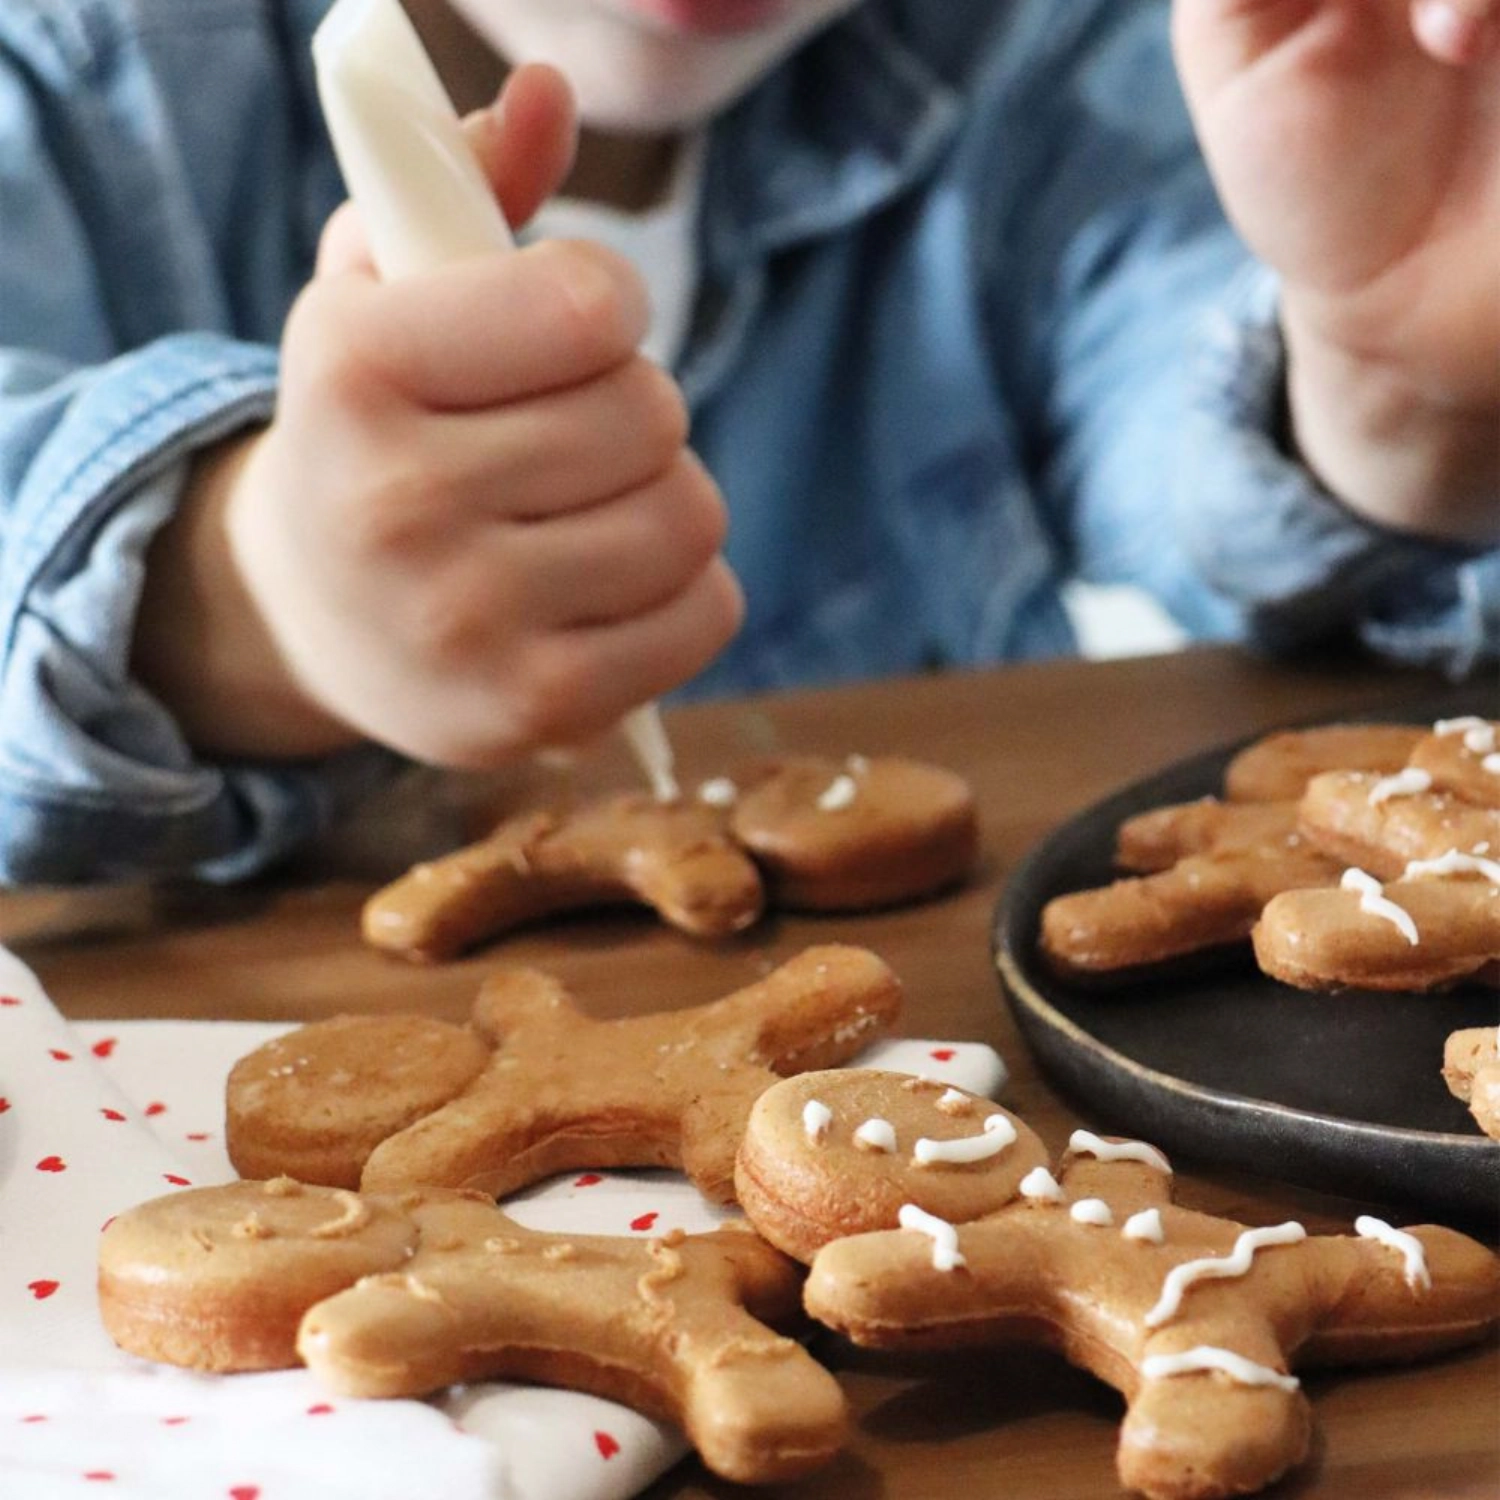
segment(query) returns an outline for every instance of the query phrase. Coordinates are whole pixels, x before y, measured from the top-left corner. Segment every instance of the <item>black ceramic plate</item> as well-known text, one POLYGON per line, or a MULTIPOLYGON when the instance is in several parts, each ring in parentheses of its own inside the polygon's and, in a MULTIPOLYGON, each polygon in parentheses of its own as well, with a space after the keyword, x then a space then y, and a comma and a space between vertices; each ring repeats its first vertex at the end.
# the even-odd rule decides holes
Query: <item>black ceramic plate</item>
MULTIPOLYGON (((1050 897, 1112 880, 1112 842, 1122 819, 1148 808, 1221 791, 1223 769, 1239 744, 1185 760, 1110 797, 1058 828, 1015 870, 998 908, 993 937, 1001 983, 1023 1033, 1044 1067, 1109 1128, 1152 1140, 1185 1159, 1252 1172, 1359 1199, 1492 1226, 1500 1222, 1500 1143, 1481 1135, 1464 1105, 1450 1095, 1438 1070, 1449 1031, 1500 1021, 1500 998, 1492 987, 1469 986, 1436 996, 1349 991, 1326 996, 1295 990, 1261 975, 1248 951, 1190 971, 1105 989, 1063 981, 1042 963, 1037 950, 1038 915, 1050 897)), ((1478 693, 1453 693, 1368 717, 1420 722, 1483 711, 1478 693)))

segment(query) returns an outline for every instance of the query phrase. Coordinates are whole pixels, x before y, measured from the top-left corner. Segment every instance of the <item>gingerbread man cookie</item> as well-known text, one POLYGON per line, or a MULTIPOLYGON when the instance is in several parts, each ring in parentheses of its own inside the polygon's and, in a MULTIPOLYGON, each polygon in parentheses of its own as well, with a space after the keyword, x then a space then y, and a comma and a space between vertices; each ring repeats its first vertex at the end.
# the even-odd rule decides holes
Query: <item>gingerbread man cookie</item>
POLYGON ((1445 1046, 1442 1072, 1450 1091, 1469 1106, 1476 1123, 1491 1138, 1500 1140, 1500 1029, 1490 1026, 1456 1031, 1450 1035, 1445 1046))
POLYGON ((330 1176, 379 1191, 432 1185, 481 1189, 498 1197, 564 1169, 618 1166, 679 1167, 713 1200, 732 1198, 734 1153, 754 1099, 781 1075, 826 1067, 850 1058, 890 1029, 900 1009, 901 985, 887 965, 868 950, 828 944, 812 948, 729 997, 691 1009, 596 1022, 582 1014, 559 982, 535 970, 503 969, 487 978, 475 1007, 474 1028, 491 1051, 483 1071, 424 1114, 370 1147, 365 1096, 378 1087, 379 1036, 387 1018, 372 1018, 357 1036, 345 1023, 312 1023, 242 1061, 232 1076, 227 1096, 229 1157, 243 1174, 251 1163, 263 1175, 280 1170, 280 1143, 298 1130, 310 1092, 323 1100, 319 1151, 339 1164, 330 1176), (256 1083, 253 1111, 242 1094, 247 1078, 256 1083), (359 1122, 339 1138, 345 1118, 359 1122))
POLYGON ((361 921, 367 943, 413 960, 442 960, 528 921, 553 913, 620 902, 646 904, 678 930, 703 938, 723 938, 755 923, 770 896, 783 909, 818 911, 865 910, 921 899, 962 880, 972 869, 979 845, 973 796, 965 781, 947 770, 896 757, 852 757, 841 763, 815 756, 758 762, 700 786, 696 799, 665 804, 642 796, 621 796, 586 805, 567 815, 531 814, 507 821, 484 840, 414 869, 369 899, 361 921))
POLYGON ((1077 979, 1135 977, 1171 960, 1244 941, 1268 899, 1282 890, 1330 884, 1343 867, 1313 847, 1298 830, 1296 803, 1281 802, 1233 808, 1217 803, 1186 804, 1156 811, 1135 822, 1125 841, 1128 856, 1140 863, 1166 859, 1175 850, 1185 850, 1165 869, 1053 898, 1043 907, 1040 936, 1041 953, 1058 973, 1077 979))
MULTIPOLYGON (((1247 1492, 1269 1483, 1306 1456, 1311 1423, 1308 1405, 1290 1368, 1294 1360, 1347 1363, 1406 1358, 1475 1340, 1500 1319, 1500 1260, 1479 1243, 1440 1227, 1399 1230, 1376 1218, 1360 1218, 1353 1236, 1308 1236, 1299 1223, 1252 1228, 1172 1204, 1170 1164, 1153 1146, 1077 1132, 1055 1178, 1043 1165, 1026 1172, 1009 1202, 968 1223, 954 1223, 908 1202, 899 1212, 899 1227, 833 1240, 816 1253, 803 1296, 809 1313, 859 1344, 873 1347, 938 1349, 1022 1340, 1043 1342, 1119 1389, 1129 1403, 1118 1454, 1119 1477, 1128 1488, 1168 1500, 1199 1500, 1247 1492)), ((909 1185, 918 1170, 905 1152, 885 1157, 893 1181, 909 1185)), ((880 1107, 874 1094, 860 1108, 880 1107)))
POLYGON ((844 1441, 845 1405, 836 1381, 793 1340, 772 1331, 798 1321, 799 1268, 742 1227, 644 1241, 536 1232, 516 1224, 483 1196, 432 1190, 394 1196, 362 1195, 279 1180, 186 1191, 143 1204, 113 1220, 100 1239, 100 1312, 113 1339, 132 1354, 198 1369, 232 1371, 295 1365, 300 1360, 335 1393, 360 1397, 422 1396, 457 1382, 499 1377, 532 1380, 610 1397, 680 1426, 713 1472, 736 1481, 759 1482, 794 1477, 827 1461, 844 1441))

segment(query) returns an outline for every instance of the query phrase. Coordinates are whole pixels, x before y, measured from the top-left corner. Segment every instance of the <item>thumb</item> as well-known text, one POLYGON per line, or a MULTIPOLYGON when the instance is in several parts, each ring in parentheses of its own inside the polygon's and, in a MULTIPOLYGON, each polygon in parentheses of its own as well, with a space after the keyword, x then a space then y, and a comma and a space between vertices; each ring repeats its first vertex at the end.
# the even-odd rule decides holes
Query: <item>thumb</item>
POLYGON ((572 166, 577 138, 577 113, 571 88, 561 73, 547 64, 533 63, 519 66, 508 78, 495 104, 465 118, 464 131, 497 195, 506 218, 513 228, 524 224, 559 186, 572 166))

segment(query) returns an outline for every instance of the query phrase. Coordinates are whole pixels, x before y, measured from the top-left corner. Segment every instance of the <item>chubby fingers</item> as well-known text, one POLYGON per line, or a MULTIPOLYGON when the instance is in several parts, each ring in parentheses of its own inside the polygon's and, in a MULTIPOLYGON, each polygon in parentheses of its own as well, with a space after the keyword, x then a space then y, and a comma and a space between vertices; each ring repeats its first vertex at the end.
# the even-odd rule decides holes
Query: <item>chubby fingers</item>
POLYGON ((467 258, 433 272, 382 285, 356 267, 315 281, 293 312, 309 342, 326 346, 341 369, 357 371, 428 411, 474 411, 582 383, 632 359, 649 324, 649 304, 641 279, 622 257, 586 241, 547 241, 513 253, 467 258), (318 337, 320 321, 336 337, 318 337))
POLYGON ((508 78, 495 105, 467 116, 464 122, 465 133, 495 191, 508 222, 515 228, 526 223, 550 194, 556 192, 572 166, 577 140, 577 112, 571 88, 562 74, 547 64, 533 63, 518 67, 508 78))
POLYGON ((1500 39, 1500 0, 1413 0, 1410 9, 1412 31, 1422 49, 1439 61, 1457 66, 1471 65, 1493 54, 1500 39))
MULTIPOLYGON (((495 193, 507 222, 514 228, 525 224, 562 182, 572 165, 577 141, 577 116, 571 88, 561 73, 546 64, 527 64, 513 71, 493 106, 473 112, 463 120, 464 133, 495 193)), ((355 205, 346 201, 330 216, 320 240, 315 273, 320 276, 357 272, 372 277, 376 274, 361 217, 355 205)))

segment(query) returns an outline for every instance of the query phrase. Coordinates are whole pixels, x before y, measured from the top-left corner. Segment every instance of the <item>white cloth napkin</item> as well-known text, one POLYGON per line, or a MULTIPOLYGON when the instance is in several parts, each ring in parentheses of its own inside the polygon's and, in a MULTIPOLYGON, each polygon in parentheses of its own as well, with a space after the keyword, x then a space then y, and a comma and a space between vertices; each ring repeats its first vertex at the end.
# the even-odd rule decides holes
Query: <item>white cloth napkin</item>
MULTIPOLYGON (((96 1236, 113 1213, 179 1187, 234 1180, 223 1145, 223 1087, 233 1061, 288 1027, 263 1024, 141 1021, 70 1024, 62 1018, 28 969, 0 946, 0 1495, 30 1500, 318 1500, 410 1500, 419 1493, 451 1500, 628 1500, 684 1454, 680 1434, 614 1403, 578 1393, 496 1382, 454 1389, 431 1401, 362 1401, 331 1397, 304 1370, 206 1377, 134 1359, 115 1348, 98 1319, 95 1300, 96 1236)), ((608 1171, 561 1176, 507 1200, 505 1209, 525 1225, 555 1231, 657 1236, 673 1229, 706 1232, 726 1217, 676 1173, 608 1171)), ((1005 1084, 1005 1067, 992 1049, 975 1043, 888 1040, 868 1050, 860 1064, 920 1074, 994 1097, 1005 1084)))

